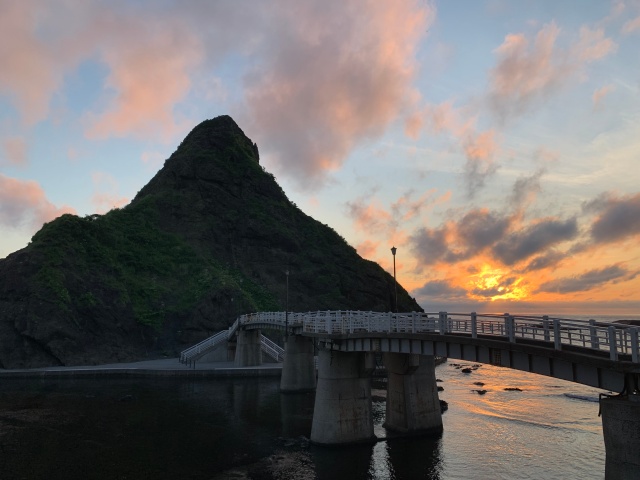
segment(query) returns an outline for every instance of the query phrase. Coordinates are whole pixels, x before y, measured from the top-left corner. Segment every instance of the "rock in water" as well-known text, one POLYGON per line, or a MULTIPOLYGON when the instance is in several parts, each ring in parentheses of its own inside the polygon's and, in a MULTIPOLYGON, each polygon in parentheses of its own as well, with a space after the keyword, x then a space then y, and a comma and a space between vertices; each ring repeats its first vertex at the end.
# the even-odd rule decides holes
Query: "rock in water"
MULTIPOLYGON (((28 246, 0 260, 0 368, 10 368, 107 363, 177 355, 184 348, 228 326, 241 313, 284 310, 286 293, 285 270, 289 270, 289 306, 292 311, 340 309, 391 311, 393 303, 394 279, 377 264, 363 259, 334 230, 306 215, 287 198, 273 176, 260 166, 258 148, 229 116, 223 116, 203 122, 192 130, 162 168, 128 205, 105 214, 82 217, 66 214, 43 226, 28 246)), ((398 285, 398 309, 405 312, 422 310, 403 288, 398 285)))

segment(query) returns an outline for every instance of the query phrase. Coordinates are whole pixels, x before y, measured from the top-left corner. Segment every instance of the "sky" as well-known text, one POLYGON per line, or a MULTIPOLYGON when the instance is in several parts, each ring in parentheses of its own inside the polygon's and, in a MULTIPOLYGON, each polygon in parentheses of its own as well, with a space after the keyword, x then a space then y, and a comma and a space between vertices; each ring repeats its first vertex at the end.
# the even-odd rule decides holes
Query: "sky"
POLYGON ((640 1, 579 0, 522 2, 495 0, 343 0, 205 1, 193 0, 0 0, 0 259, 26 246, 38 228, 65 212, 85 216, 125 206, 161 167, 189 131, 203 120, 228 113, 259 147, 262 165, 274 175, 290 199, 306 213, 335 229, 362 255, 393 273, 392 245, 396 247, 396 276, 426 311, 640 315, 640 1))

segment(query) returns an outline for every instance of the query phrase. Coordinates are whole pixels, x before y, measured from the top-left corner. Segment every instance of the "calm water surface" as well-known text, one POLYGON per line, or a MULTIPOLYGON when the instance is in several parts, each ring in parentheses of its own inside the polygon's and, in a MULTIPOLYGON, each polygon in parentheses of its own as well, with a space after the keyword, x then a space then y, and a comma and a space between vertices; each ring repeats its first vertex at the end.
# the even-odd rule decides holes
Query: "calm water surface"
MULTIPOLYGON (((314 394, 286 395, 279 394, 279 379, 161 380, 4 380, 0 387, 0 479, 22 478, 197 479, 225 478, 394 479, 603 479, 605 456, 597 401, 599 390, 549 378, 486 365, 466 375, 451 362, 435 369, 444 389, 439 396, 450 404, 443 418, 445 431, 441 438, 401 439, 382 441, 372 446, 327 449, 308 445, 304 439, 310 435, 314 394), (483 396, 476 392, 480 389, 488 390, 483 396), (516 387, 523 391, 504 391, 516 387)), ((374 401, 375 433, 383 438, 384 399, 374 401)), ((384 391, 374 391, 377 396, 384 396, 384 391)))

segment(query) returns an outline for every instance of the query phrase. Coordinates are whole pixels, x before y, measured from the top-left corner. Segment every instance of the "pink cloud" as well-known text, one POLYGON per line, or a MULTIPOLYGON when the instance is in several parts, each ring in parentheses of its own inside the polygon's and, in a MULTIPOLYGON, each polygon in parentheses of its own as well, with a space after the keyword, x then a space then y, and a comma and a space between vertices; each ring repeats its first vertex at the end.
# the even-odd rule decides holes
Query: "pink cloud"
POLYGON ((381 234, 395 231, 397 224, 390 213, 384 209, 373 204, 366 204, 364 199, 360 198, 352 202, 347 202, 347 213, 353 219, 356 229, 371 234, 381 234))
POLYGON ((49 46, 34 34, 42 11, 40 2, 23 2, 1 1, 0 6, 0 73, 0 93, 5 93, 16 107, 25 123, 31 125, 45 118, 48 114, 51 95, 62 83, 62 71, 57 66, 49 46))
POLYGON ((578 43, 572 48, 572 52, 578 58, 584 62, 593 62, 601 59, 617 50, 617 45, 612 39, 605 37, 603 28, 591 29, 583 25, 580 30, 580 38, 578 43))
POLYGON ((120 137, 131 135, 142 137, 154 136, 169 141, 186 127, 175 121, 173 107, 187 95, 191 85, 189 73, 201 61, 202 47, 190 29, 182 23, 150 20, 144 23, 119 19, 119 25, 111 31, 118 31, 118 36, 105 39, 101 42, 102 57, 111 70, 105 86, 115 92, 104 111, 88 116, 87 137, 94 138, 120 137))
POLYGON ((556 43, 561 31, 554 22, 541 27, 532 43, 524 34, 511 34, 506 36, 504 42, 496 50, 499 59, 497 64, 490 74, 491 82, 489 100, 493 108, 503 119, 509 115, 521 113, 539 101, 546 98, 571 82, 576 74, 581 72, 586 64, 600 59, 614 51, 617 46, 611 39, 605 37, 602 29, 581 28, 578 42, 566 48, 559 47, 556 43))
POLYGON ((43 224, 65 213, 76 213, 73 208, 66 206, 58 208, 49 201, 40 185, 34 181, 24 181, 0 175, 0 224, 12 228, 17 228, 26 226, 30 228, 38 228, 43 224))
POLYGON ((202 58, 202 47, 196 36, 202 25, 186 22, 183 15, 169 15, 162 9, 152 12, 145 10, 143 22, 134 5, 117 7, 93 1, 70 1, 59 4, 38 0, 27 2, 0 2, 0 63, 4 66, 0 71, 0 93, 6 93, 18 110, 25 124, 31 125, 48 118, 50 99, 61 88, 64 76, 83 59, 103 60, 110 70, 105 87, 106 94, 99 111, 94 111, 88 116, 87 135, 91 138, 133 135, 140 137, 156 136, 165 139, 186 128, 175 120, 174 106, 185 97, 191 86, 189 75, 202 58))
POLYGON ((598 109, 601 105, 601 103, 605 96, 615 90, 615 87, 612 85, 607 85, 595 90, 592 96, 593 105, 594 109, 598 109))
POLYGON ((381 242, 374 242, 370 240, 366 240, 355 247, 359 255, 364 258, 372 259, 376 253, 377 249, 381 242))
POLYGON ((622 29, 622 33, 626 35, 633 33, 639 30, 640 30, 640 16, 639 16, 634 19, 628 21, 623 25, 622 29))
POLYGON ((266 145, 267 154, 279 173, 293 175, 301 187, 319 187, 326 179, 327 173, 340 167, 356 143, 380 136, 389 124, 399 116, 413 95, 412 82, 416 68, 414 54, 417 44, 431 22, 432 10, 415 1, 390 4, 371 0, 360 2, 350 1, 329 3, 318 0, 310 2, 282 1, 269 22, 272 30, 258 54, 263 59, 246 78, 246 101, 249 129, 261 145, 266 145))
POLYGON ((14 137, 6 139, 2 142, 6 163, 17 165, 26 165, 28 162, 26 141, 21 137, 14 137))

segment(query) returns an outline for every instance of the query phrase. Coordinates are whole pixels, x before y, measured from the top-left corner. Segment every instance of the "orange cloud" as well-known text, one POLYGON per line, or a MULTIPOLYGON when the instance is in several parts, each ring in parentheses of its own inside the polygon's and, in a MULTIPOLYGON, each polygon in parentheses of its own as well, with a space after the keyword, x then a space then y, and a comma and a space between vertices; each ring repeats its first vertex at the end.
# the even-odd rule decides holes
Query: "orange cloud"
POLYGON ((49 201, 40 185, 34 181, 23 181, 5 176, 0 173, 0 224, 12 228, 27 227, 33 229, 38 228, 47 222, 65 213, 76 213, 73 208, 66 206, 58 208, 49 201))

